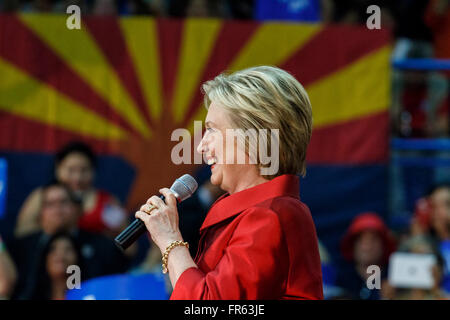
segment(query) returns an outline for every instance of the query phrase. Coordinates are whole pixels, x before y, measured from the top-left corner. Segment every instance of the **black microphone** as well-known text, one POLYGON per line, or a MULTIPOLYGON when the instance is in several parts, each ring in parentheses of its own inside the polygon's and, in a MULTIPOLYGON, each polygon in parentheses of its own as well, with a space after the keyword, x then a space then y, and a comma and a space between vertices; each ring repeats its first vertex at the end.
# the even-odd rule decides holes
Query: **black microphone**
MULTIPOLYGON (((121 251, 125 250, 143 234, 147 231, 146 227, 143 221, 137 218, 114 239, 115 244, 121 251)), ((170 190, 176 198, 178 203, 183 201, 192 196, 192 195, 196 190, 198 186, 197 182, 193 177, 188 174, 186 174, 176 180, 171 187, 170 190)), ((164 201, 165 197, 162 195, 159 197, 164 201)))

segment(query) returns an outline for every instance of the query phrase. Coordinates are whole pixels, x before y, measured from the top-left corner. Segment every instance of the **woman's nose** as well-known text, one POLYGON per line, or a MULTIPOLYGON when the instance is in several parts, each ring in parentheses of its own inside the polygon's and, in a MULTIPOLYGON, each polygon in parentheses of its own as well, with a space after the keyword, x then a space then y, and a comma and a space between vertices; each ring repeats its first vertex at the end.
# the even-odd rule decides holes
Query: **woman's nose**
POLYGON ((197 147, 197 152, 201 154, 205 152, 203 145, 203 140, 202 140, 197 147))
POLYGON ((202 139, 197 147, 197 152, 201 154, 206 152, 207 151, 206 144, 206 133, 202 138, 202 139))

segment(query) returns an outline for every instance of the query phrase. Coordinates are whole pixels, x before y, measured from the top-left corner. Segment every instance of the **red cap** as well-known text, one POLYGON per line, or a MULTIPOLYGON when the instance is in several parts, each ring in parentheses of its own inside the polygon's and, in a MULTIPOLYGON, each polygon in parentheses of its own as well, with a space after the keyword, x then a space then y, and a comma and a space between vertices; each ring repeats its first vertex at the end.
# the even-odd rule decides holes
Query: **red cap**
POLYGON ((389 230, 381 218, 376 213, 372 212, 366 212, 360 214, 354 218, 351 224, 343 238, 341 244, 341 251, 345 259, 350 261, 353 260, 353 249, 355 240, 360 233, 364 231, 371 230, 378 232, 382 238, 384 246, 383 262, 387 262, 390 255, 395 249, 395 242, 389 230))

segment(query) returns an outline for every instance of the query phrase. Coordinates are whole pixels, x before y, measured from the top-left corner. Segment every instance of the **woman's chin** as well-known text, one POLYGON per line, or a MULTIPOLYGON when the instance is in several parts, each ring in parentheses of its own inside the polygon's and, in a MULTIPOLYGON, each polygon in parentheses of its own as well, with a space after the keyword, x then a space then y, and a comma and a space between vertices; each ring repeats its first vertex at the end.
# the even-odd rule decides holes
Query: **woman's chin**
POLYGON ((214 171, 212 167, 211 170, 211 176, 210 180, 213 185, 220 186, 221 182, 221 174, 215 170, 217 170, 216 166, 214 171))

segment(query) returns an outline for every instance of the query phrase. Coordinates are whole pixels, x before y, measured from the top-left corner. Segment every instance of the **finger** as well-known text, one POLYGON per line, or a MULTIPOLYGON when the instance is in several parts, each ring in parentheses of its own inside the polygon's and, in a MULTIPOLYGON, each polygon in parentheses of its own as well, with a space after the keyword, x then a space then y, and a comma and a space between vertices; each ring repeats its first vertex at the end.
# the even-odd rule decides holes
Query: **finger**
POLYGON ((155 206, 157 208, 164 208, 162 207, 166 206, 165 202, 157 196, 153 196, 147 200, 147 204, 155 206))
POLYGON ((145 204, 140 207, 140 211, 144 212, 148 214, 151 214, 151 211, 157 207, 154 206, 149 204, 145 204))
POLYGON ((140 211, 137 211, 135 214, 135 218, 137 218, 143 221, 144 222, 146 217, 148 217, 148 214, 144 212, 140 211))
POLYGON ((167 205, 172 207, 176 207, 177 202, 176 198, 172 192, 167 188, 163 188, 159 190, 160 193, 165 196, 165 201, 167 205))

